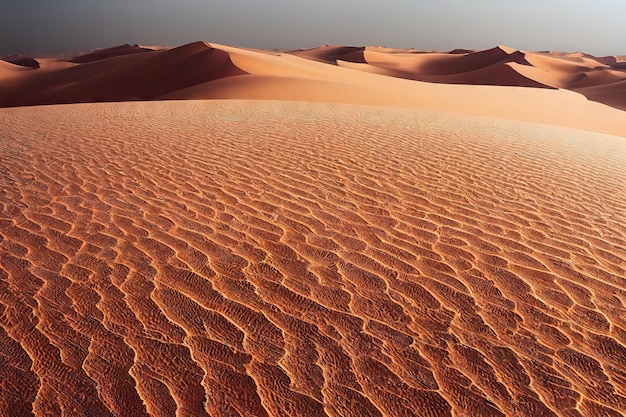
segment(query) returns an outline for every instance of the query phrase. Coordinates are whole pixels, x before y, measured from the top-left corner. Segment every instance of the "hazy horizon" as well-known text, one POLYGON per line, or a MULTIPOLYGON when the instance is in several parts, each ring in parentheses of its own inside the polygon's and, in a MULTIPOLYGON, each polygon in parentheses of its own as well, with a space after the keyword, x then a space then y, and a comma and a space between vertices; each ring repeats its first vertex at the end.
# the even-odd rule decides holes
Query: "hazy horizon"
POLYGON ((621 21, 626 14, 626 2, 611 0, 599 2, 553 0, 549 3, 535 0, 513 5, 494 0, 481 0, 469 3, 456 0, 422 1, 419 5, 403 0, 361 3, 350 0, 338 4, 325 0, 312 3, 295 4, 284 0, 271 0, 262 4, 248 0, 235 0, 215 6, 196 0, 181 0, 175 4, 161 0, 110 1, 104 4, 90 0, 59 0, 53 3, 36 0, 24 0, 4 7, 3 13, 5 20, 0 29, 0 56, 16 53, 39 55, 77 52, 129 43, 176 46, 199 40, 243 47, 286 50, 328 44, 357 45, 378 45, 429 50, 448 50, 457 48, 482 49, 502 44, 519 49, 538 50, 580 51, 600 55, 626 54, 626 27, 621 21))

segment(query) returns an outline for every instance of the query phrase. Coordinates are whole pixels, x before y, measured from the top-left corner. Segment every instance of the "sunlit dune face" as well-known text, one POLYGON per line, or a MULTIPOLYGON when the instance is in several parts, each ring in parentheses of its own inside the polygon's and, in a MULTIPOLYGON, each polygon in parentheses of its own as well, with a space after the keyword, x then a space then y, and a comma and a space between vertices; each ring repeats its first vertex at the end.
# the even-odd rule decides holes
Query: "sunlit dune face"
POLYGON ((581 416, 619 415, 626 410, 626 205, 626 143, 623 138, 545 126, 443 113, 361 106, 251 101, 179 102, 92 104, 0 110, 0 387, 0 415, 315 416, 581 416))

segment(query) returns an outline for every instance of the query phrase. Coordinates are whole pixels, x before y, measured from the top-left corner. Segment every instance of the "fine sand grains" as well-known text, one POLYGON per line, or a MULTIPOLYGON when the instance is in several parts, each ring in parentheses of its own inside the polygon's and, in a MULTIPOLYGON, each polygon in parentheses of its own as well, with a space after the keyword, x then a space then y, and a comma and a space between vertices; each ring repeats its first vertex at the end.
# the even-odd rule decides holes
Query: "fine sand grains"
POLYGON ((65 105, 0 110, 0 415, 237 416, 619 416, 626 411, 626 144, 625 138, 518 122, 423 111, 349 105, 251 101, 163 102, 65 105))

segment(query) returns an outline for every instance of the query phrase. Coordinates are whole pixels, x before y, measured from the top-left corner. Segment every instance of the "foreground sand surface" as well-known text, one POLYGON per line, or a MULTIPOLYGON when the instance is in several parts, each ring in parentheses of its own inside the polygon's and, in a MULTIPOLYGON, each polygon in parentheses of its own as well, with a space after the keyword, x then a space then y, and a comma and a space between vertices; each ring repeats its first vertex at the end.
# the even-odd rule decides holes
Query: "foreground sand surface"
POLYGON ((626 147, 624 138, 542 125, 417 110, 333 104, 217 100, 72 105, 2 109, 0 115, 0 415, 185 416, 620 416, 626 411, 626 147))

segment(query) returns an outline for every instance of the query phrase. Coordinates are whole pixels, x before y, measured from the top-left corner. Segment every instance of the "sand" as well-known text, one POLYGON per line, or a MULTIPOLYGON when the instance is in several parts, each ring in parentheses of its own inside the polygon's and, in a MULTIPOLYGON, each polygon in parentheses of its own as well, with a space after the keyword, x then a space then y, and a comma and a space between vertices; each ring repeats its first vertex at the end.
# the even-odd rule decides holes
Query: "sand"
POLYGON ((482 51, 458 50, 443 52, 329 45, 287 52, 253 50, 201 41, 173 48, 126 44, 62 58, 38 58, 36 70, 0 60, 0 108, 0 126, 0 416, 486 416, 618 416, 626 414, 626 57, 577 53, 520 51, 502 45, 482 51))
POLYGON ((579 53, 547 53, 517 50, 501 45, 490 49, 481 51, 455 50, 447 53, 406 50, 393 50, 367 47, 354 50, 343 47, 321 47, 303 51, 292 51, 294 55, 366 72, 407 79, 439 83, 454 84, 517 86, 541 88, 560 88, 579 92, 589 99, 613 106, 622 110, 626 109, 626 96, 611 83, 626 80, 626 74, 622 56, 595 57, 589 54, 579 53), (583 88, 592 84, 597 85, 603 90, 603 94, 583 88))
POLYGON ((288 53, 247 49, 205 42, 197 42, 169 49, 131 45, 102 49, 58 61, 42 60, 38 70, 18 71, 10 63, 0 62, 0 107, 69 103, 110 102, 148 100, 228 99, 285 100, 373 105, 453 112, 547 124, 615 135, 626 136, 626 96, 624 92, 626 70, 616 56, 595 58, 587 54, 563 54, 520 51, 502 45, 483 51, 424 52, 375 47, 326 46, 288 53))
POLYGON ((70 62, 77 63, 87 63, 120 56, 154 51, 158 48, 146 47, 137 44, 133 45, 125 44, 119 46, 108 48, 99 49, 91 52, 77 54, 69 59, 70 62))
MULTIPOLYGON (((0 110, 0 415, 238 416, 619 416, 626 412, 626 141, 621 137, 502 119, 429 111, 343 104, 238 100, 53 105, 0 110)), ((229 59, 237 66, 250 56, 243 54, 229 59)))

